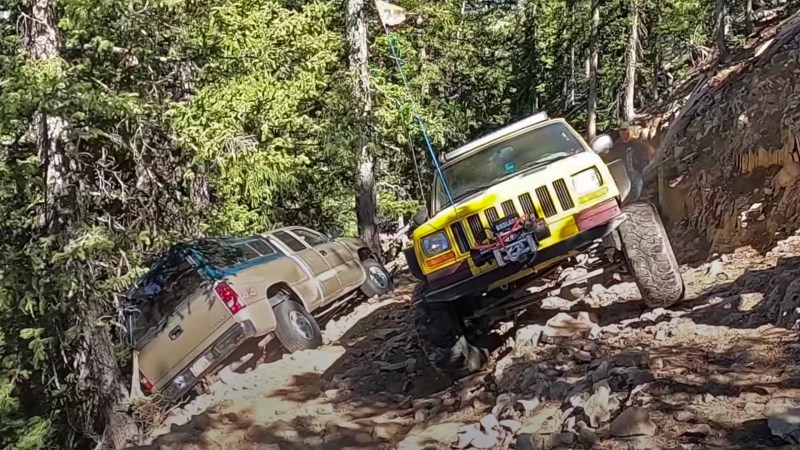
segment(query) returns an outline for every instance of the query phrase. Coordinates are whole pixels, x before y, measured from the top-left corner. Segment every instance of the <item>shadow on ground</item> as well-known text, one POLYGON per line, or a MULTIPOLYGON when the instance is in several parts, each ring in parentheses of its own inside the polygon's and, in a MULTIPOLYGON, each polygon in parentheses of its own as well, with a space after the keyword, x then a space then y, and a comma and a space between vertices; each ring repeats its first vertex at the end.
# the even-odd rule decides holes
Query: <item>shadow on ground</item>
MULTIPOLYGON (((793 365, 800 355, 795 335, 786 329, 763 327, 778 322, 781 311, 773 299, 783 296, 795 274, 800 258, 786 258, 770 269, 746 272, 735 280, 709 290, 670 309, 682 313, 688 324, 671 326, 669 313, 650 320, 638 320, 649 310, 641 301, 622 302, 599 308, 577 301, 568 312, 587 311, 601 326, 625 324, 626 335, 601 338, 593 361, 584 363, 573 360, 574 349, 586 340, 546 346, 531 354, 515 355, 503 369, 493 368, 454 385, 438 376, 429 366, 416 343, 408 312, 412 283, 407 279, 397 284, 396 301, 375 309, 350 327, 338 341, 344 352, 322 370, 296 373, 291 380, 268 392, 254 391, 251 409, 225 413, 210 409, 155 441, 165 448, 210 449, 214 448, 333 449, 370 449, 393 448, 403 439, 412 439, 433 422, 474 422, 489 410, 493 404, 479 401, 485 393, 513 392, 519 395, 533 395, 537 386, 523 385, 527 373, 535 369, 547 374, 547 381, 570 380, 570 389, 581 389, 579 380, 594 371, 601 360, 612 361, 625 350, 641 348, 648 356, 633 378, 626 372, 608 377, 615 392, 624 392, 631 405, 648 404, 659 430, 655 438, 659 445, 691 444, 727 448, 774 448, 783 442, 771 434, 763 413, 765 402, 776 396, 800 397, 800 367, 793 365), (265 420, 252 418, 259 402, 290 402, 303 411, 288 411, 265 420), (653 340, 654 328, 670 325, 672 330, 663 341, 653 340), (709 425, 711 432, 699 435, 688 431, 699 424, 709 425), (674 416, 677 411, 690 411, 692 419, 679 422, 674 416), (646 388, 633 395, 635 386, 646 383, 646 388), (764 297, 757 304, 748 293, 764 297)), ((516 326, 544 322, 559 312, 533 306, 516 326)), ((274 362, 266 362, 253 371, 269 372, 274 362)), ((506 357, 507 349, 495 358, 506 357)), ((582 389, 591 390, 591 382, 582 389)))
MULTIPOLYGON (((651 410, 651 418, 659 427, 652 444, 666 447, 682 444, 693 444, 705 448, 747 449, 780 447, 787 443, 772 434, 764 414, 765 406, 772 398, 800 398, 800 346, 795 332, 800 302, 800 294, 790 287, 800 276, 800 257, 780 258, 775 267, 761 270, 749 270, 739 277, 670 308, 667 313, 653 319, 634 321, 648 310, 640 301, 613 304, 603 308, 593 308, 579 302, 570 311, 588 311, 602 326, 635 320, 626 326, 624 335, 605 335, 597 344, 593 361, 583 362, 574 359, 575 352, 587 342, 579 340, 540 346, 532 351, 515 356, 496 381, 503 391, 510 391, 522 396, 535 394, 540 383, 530 382, 536 372, 545 373, 549 382, 560 380, 568 386, 558 393, 548 387, 544 390, 545 398, 556 393, 555 401, 563 400, 566 410, 571 394, 592 393, 591 375, 604 360, 615 366, 620 355, 632 351, 646 354, 644 362, 607 377, 614 392, 622 393, 621 402, 636 406, 647 405, 651 410), (696 433, 691 431, 702 425, 709 425, 709 432, 696 433), (682 411, 691 413, 678 421, 674 413, 682 411), (663 328, 666 333, 659 339, 654 338, 656 331, 663 328), (673 323, 670 312, 681 313, 681 317, 673 323)), ((527 316, 530 323, 542 324, 558 311, 543 311, 533 307, 527 316)))

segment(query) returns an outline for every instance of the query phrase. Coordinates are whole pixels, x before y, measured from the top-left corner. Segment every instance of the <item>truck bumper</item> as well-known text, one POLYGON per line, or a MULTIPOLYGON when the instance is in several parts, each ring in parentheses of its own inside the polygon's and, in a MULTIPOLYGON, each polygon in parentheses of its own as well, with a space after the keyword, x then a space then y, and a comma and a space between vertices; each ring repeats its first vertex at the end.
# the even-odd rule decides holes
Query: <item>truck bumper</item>
POLYGON ((453 301, 466 296, 479 294, 484 292, 493 284, 517 273, 522 270, 535 266, 571 252, 584 250, 596 241, 605 237, 615 230, 623 222, 628 218, 625 214, 620 214, 611 220, 580 232, 562 241, 540 250, 532 258, 525 262, 509 263, 490 272, 458 281, 440 288, 431 290, 424 295, 427 302, 444 302, 453 301))

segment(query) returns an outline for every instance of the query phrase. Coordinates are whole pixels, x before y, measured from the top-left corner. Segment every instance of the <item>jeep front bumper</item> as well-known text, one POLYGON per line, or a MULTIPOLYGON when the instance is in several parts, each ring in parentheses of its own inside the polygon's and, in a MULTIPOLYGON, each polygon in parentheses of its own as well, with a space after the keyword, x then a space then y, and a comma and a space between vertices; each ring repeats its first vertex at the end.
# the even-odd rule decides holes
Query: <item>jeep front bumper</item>
POLYGON ((510 277, 527 268, 531 268, 569 253, 582 251, 589 247, 595 242, 602 239, 618 228, 627 218, 626 214, 619 213, 613 218, 598 224, 593 222, 602 217, 586 217, 585 224, 592 226, 584 229, 578 233, 548 247, 538 250, 534 256, 523 262, 509 263, 489 272, 478 275, 472 275, 466 262, 457 270, 444 270, 449 273, 442 274, 434 280, 429 279, 429 289, 424 298, 430 302, 442 302, 453 301, 466 296, 478 295, 488 290, 491 285, 506 278, 510 277))

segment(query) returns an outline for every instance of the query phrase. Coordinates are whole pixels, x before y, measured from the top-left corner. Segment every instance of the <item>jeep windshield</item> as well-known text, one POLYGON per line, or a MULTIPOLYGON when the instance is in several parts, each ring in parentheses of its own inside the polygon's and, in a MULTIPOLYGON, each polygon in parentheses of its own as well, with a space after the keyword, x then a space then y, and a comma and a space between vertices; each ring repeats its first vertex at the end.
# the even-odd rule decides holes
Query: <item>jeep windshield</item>
MULTIPOLYGON (((448 183, 452 197, 456 203, 472 195, 477 194, 504 180, 570 156, 585 150, 580 140, 571 129, 562 122, 551 122, 544 125, 540 125, 527 131, 493 142, 467 157, 443 168, 444 176, 448 183)), ((435 173, 433 204, 433 215, 451 204, 439 176, 435 173)))

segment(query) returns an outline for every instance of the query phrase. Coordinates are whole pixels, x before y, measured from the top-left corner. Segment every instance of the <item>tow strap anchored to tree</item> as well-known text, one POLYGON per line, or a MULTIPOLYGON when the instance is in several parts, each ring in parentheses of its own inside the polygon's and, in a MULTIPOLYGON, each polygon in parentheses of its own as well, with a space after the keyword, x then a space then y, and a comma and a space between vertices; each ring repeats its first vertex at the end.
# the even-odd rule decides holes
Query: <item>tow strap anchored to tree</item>
POLYGON ((438 160, 434 152, 423 121, 417 109, 416 104, 395 45, 394 38, 389 29, 398 26, 404 22, 406 18, 406 10, 396 5, 380 0, 376 0, 376 7, 392 54, 392 58, 396 64, 402 79, 411 107, 411 109, 419 126, 432 161, 435 168, 440 178, 443 187, 451 205, 455 208, 455 204, 450 189, 438 160))

